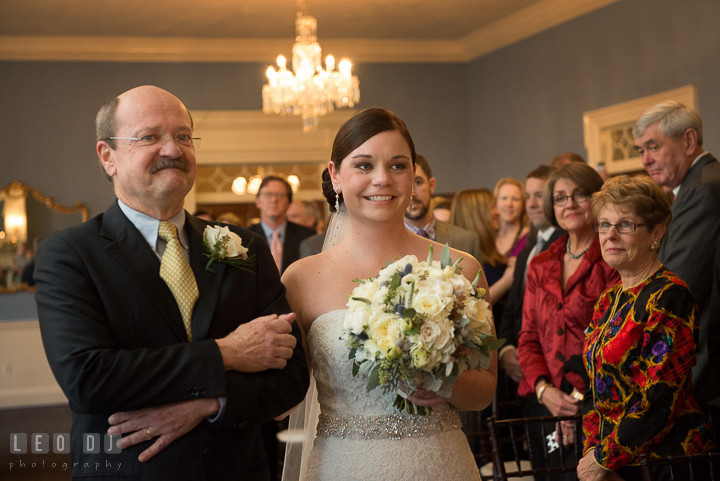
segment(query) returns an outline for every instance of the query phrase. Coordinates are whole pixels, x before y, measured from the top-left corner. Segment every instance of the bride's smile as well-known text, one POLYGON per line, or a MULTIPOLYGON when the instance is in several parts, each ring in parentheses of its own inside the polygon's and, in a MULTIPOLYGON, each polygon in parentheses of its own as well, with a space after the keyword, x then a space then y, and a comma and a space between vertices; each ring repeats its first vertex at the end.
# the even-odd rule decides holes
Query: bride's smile
MULTIPOLYGON (((496 359, 487 370, 469 370, 459 376, 449 397, 443 397, 435 391, 419 389, 408 397, 409 403, 434 410, 430 416, 421 417, 398 410, 393 390, 367 390, 368 378, 365 374, 353 376, 353 360, 342 337, 345 322, 351 314, 347 308, 349 296, 355 291, 359 279, 374 278, 389 260, 412 256, 425 259, 432 244, 435 249, 434 259, 439 261, 442 245, 410 232, 405 226, 404 213, 410 204, 415 180, 415 146, 404 122, 391 112, 381 108, 365 109, 346 122, 337 132, 327 170, 323 174, 323 193, 335 215, 330 220, 322 253, 304 258, 290 265, 283 275, 288 300, 304 335, 304 347, 317 387, 309 392, 304 411, 293 413, 291 424, 303 420, 303 443, 290 443, 285 465, 284 480, 290 480, 291 472, 304 481, 331 481, 342 479, 413 481, 419 479, 481 481, 477 465, 463 432, 457 410, 478 410, 490 405, 495 389, 496 359), (377 459, 391 459, 390 463, 378 463, 377 459), (305 417, 319 421, 304 424, 305 417)), ((479 272, 480 264, 473 258, 451 248, 451 258, 463 258, 460 265, 468 272, 479 272)), ((487 289, 487 281, 481 276, 479 287, 487 289)), ((393 333, 396 325, 386 324, 393 333)), ((380 333, 384 327, 380 324, 375 330, 380 333)))
POLYGON ((401 215, 409 203, 414 177, 411 152, 406 140, 398 131, 392 130, 379 133, 369 139, 344 159, 339 169, 331 168, 331 174, 335 179, 335 183, 339 188, 350 213, 370 217, 374 220, 381 220, 377 215, 392 213, 401 215))

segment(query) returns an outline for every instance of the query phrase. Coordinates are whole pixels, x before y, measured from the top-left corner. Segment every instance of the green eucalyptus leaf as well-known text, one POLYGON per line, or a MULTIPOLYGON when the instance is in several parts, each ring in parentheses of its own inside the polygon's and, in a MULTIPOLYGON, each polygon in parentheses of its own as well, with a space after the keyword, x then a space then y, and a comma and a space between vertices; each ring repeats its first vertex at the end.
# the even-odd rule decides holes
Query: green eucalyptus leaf
POLYGON ((363 302, 369 305, 372 305, 371 301, 367 299, 358 297, 351 297, 351 300, 360 301, 358 302, 363 302))
POLYGON ((374 389, 378 386, 380 382, 379 373, 379 364, 373 368, 368 377, 367 392, 369 392, 374 389))
POLYGON ((449 245, 450 244, 446 243, 441 254, 441 268, 443 269, 447 266, 452 264, 452 261, 450 257, 450 250, 449 245))
POLYGON ((506 339, 491 339, 493 340, 488 340, 485 342, 487 346, 490 350, 497 350, 501 348, 505 343, 506 339))

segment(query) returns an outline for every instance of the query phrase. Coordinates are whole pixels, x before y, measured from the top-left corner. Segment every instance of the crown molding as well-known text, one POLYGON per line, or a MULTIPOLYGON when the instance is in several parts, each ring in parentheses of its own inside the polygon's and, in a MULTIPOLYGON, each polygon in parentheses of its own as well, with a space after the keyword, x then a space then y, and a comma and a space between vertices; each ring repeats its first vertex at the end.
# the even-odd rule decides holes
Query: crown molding
MULTIPOLYGON (((47 61, 148 62, 258 62, 273 64, 279 53, 290 54, 293 39, 149 37, 55 36, 0 36, 0 60, 47 61)), ((542 0, 457 40, 343 39, 320 39, 321 45, 326 53, 332 53, 338 57, 348 57, 355 63, 463 63, 477 58, 620 0, 542 0)))
POLYGON ((499 20, 464 37, 462 43, 466 58, 470 60, 478 58, 569 21, 598 9, 602 8, 620 0, 542 0, 499 20))
MULTIPOLYGON (((41 36, 0 36, 0 60, 51 61, 173 62, 253 62, 274 63, 279 53, 290 55, 293 39, 266 39, 138 37, 41 36)), ((466 59, 460 41, 336 39, 320 40, 325 53, 332 53, 340 57, 349 57, 354 63, 363 62, 399 63, 412 62, 464 62, 466 59)))

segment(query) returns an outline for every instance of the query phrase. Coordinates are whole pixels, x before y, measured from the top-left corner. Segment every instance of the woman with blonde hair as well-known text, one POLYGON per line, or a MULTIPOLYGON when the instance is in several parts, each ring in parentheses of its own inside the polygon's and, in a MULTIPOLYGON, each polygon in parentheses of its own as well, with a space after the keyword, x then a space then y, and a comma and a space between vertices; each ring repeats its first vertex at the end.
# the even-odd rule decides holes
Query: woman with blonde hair
POLYGON ((488 282, 490 294, 493 301, 493 313, 496 319, 500 318, 504 297, 512 284, 514 265, 514 257, 509 265, 503 255, 497 250, 495 235, 498 228, 498 219, 492 215, 495 202, 493 194, 488 189, 469 189, 457 192, 452 200, 450 218, 450 223, 478 233, 482 257, 481 262, 488 282))
POLYGON ((529 230, 529 224, 525 208, 525 188, 522 182, 513 178, 502 178, 497 182, 494 192, 495 206, 499 215, 499 224, 495 243, 498 251, 507 258, 515 258, 525 246, 529 230))

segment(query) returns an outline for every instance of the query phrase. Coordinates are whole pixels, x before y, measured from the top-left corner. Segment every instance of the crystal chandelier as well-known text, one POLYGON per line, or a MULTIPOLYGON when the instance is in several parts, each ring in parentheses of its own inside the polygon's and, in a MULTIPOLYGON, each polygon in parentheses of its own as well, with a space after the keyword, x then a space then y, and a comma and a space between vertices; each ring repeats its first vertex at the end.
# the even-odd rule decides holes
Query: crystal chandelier
POLYGON ((322 66, 322 51, 317 39, 317 22, 315 18, 308 15, 305 0, 298 0, 298 12, 296 22, 296 41, 293 46, 292 71, 287 69, 285 57, 281 55, 277 58, 278 70, 270 66, 267 70, 268 83, 263 86, 263 112, 276 114, 301 116, 303 120, 303 128, 305 132, 315 129, 318 125, 320 117, 338 108, 353 107, 359 100, 359 82, 357 76, 352 75, 352 65, 346 57, 341 60, 338 71, 335 67, 335 60, 331 54, 326 57, 324 70, 322 66))

